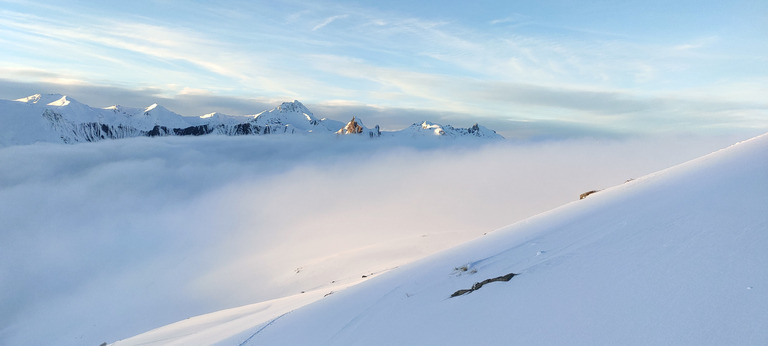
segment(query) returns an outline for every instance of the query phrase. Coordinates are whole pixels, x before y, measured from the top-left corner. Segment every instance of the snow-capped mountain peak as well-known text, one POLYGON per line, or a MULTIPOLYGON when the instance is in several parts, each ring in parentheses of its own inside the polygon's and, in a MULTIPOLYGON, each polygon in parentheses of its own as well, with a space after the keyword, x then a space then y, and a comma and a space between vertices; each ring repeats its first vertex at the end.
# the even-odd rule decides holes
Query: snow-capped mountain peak
POLYGON ((71 102, 71 100, 66 96, 62 96, 61 98, 55 101, 48 103, 48 105, 53 106, 66 106, 70 104, 71 102))
POLYGON ((283 113, 287 113, 289 112, 294 113, 298 113, 302 114, 306 116, 308 120, 318 120, 309 109, 304 106, 300 101, 296 100, 292 102, 284 102, 276 108, 279 112, 283 113))
POLYGON ((441 135, 439 136, 445 135, 445 131, 443 129, 441 125, 432 123, 433 122, 425 121, 421 124, 421 128, 425 130, 431 131, 436 135, 441 135))
POLYGON ((497 138, 502 137, 493 130, 489 129, 476 123, 474 125, 469 128, 467 128, 467 134, 478 137, 484 137, 497 138))
POLYGON ((146 115, 153 114, 157 114, 170 115, 174 117, 184 117, 156 103, 153 103, 153 104, 145 108, 144 107, 143 113, 146 115))
POLYGON ((340 132, 343 131, 343 133, 361 133, 362 131, 364 126, 361 120, 357 120, 356 117, 353 117, 350 122, 348 122, 346 126, 342 129, 341 128, 340 132))
POLYGON ((26 103, 36 103, 41 99, 42 95, 40 94, 35 94, 27 97, 16 99, 14 101, 26 103))
POLYGON ((503 137, 494 131, 479 125, 476 123, 472 126, 468 128, 464 128, 454 127, 450 125, 442 125, 428 121, 424 121, 420 123, 415 123, 410 126, 409 127, 398 132, 408 136, 414 137, 435 136, 443 138, 470 138, 503 139, 503 137))
POLYGON ((64 106, 69 104, 73 100, 67 96, 60 94, 36 94, 23 98, 17 99, 14 101, 32 104, 39 104, 55 106, 64 106))
POLYGON ((284 102, 279 106, 272 110, 260 113, 256 115, 254 121, 257 126, 264 126, 268 128, 264 133, 295 133, 296 131, 303 132, 313 132, 316 127, 321 123, 321 120, 314 116, 312 112, 307 109, 301 102, 296 100, 292 102, 284 102))
POLYGON ((114 105, 112 106, 106 107, 103 109, 112 111, 114 113, 121 113, 125 115, 134 115, 142 112, 147 108, 142 108, 128 107, 120 105, 114 105))
POLYGON ((145 108, 145 113, 149 112, 159 107, 160 106, 156 103, 153 103, 153 104, 145 108))

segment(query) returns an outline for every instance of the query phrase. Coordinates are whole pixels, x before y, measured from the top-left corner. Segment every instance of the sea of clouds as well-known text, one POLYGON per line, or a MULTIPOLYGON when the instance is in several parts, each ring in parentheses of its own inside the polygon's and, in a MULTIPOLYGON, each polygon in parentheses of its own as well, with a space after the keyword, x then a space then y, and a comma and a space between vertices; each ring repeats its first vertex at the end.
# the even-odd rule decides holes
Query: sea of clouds
POLYGON ((0 148, 0 344, 48 343, 58 341, 91 344, 125 338, 159 326, 199 314, 290 295, 378 271, 382 271, 479 236, 516 221, 579 199, 580 192, 606 188, 708 153, 743 139, 736 136, 640 138, 617 140, 568 140, 537 142, 449 142, 440 140, 405 142, 318 138, 311 136, 198 137, 140 138, 71 145, 41 144, 0 148))

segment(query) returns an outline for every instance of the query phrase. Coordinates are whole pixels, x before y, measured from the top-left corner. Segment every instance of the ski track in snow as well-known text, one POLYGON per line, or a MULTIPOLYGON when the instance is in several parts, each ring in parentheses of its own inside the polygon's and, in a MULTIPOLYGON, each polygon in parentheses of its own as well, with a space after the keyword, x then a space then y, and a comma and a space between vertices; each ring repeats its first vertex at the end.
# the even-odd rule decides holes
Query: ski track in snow
POLYGON ((273 319, 260 328, 241 343, 240 342, 239 346, 243 346, 248 344, 250 340, 279 319, 291 312, 287 312, 273 319))

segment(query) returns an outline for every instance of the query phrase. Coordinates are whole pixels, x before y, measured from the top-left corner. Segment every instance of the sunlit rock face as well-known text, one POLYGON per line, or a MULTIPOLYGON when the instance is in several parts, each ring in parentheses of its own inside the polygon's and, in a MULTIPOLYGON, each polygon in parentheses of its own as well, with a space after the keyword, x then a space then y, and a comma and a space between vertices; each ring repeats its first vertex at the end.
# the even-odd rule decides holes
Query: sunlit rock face
POLYGON ((377 124, 373 129, 369 129, 364 126, 361 120, 360 120, 355 117, 353 117, 345 126, 336 132, 336 133, 340 135, 361 134, 366 134, 372 138, 381 136, 381 132, 379 127, 377 124))

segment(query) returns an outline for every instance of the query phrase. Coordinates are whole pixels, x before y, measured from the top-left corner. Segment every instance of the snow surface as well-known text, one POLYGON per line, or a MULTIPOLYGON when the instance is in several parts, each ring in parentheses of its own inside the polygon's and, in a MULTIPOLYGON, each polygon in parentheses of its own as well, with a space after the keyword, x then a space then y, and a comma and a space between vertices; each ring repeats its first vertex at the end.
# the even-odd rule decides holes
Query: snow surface
POLYGON ((768 135, 764 135, 701 158, 622 184, 490 233, 481 238, 389 272, 287 313, 291 308, 307 303, 288 300, 264 303, 277 306, 269 319, 255 306, 201 316, 131 338, 117 344, 164 343, 192 344, 211 343, 249 345, 429 345, 503 344, 724 345, 768 344, 768 202, 768 135), (507 282, 492 282, 469 294, 450 298, 455 291, 472 287, 476 282, 510 273, 519 274, 507 282), (235 328, 227 328, 234 313, 250 320, 235 328))
POLYGON ((229 344, 238 345, 255 334, 277 316, 281 316, 294 310, 328 296, 339 290, 344 289, 361 281, 354 282, 316 290, 236 308, 229 309, 194 317, 130 338, 113 343, 115 345, 200 345, 229 344))

